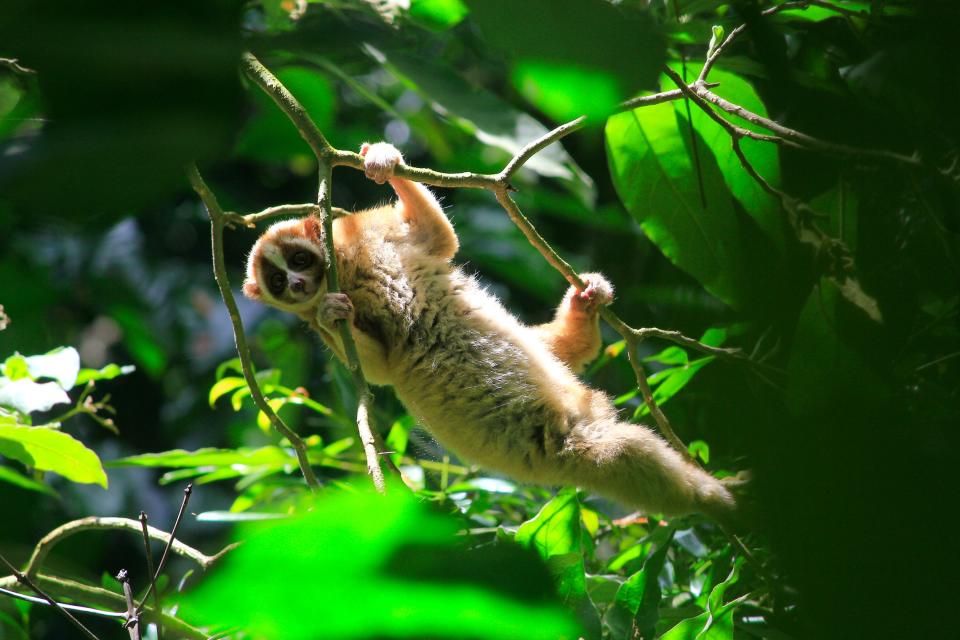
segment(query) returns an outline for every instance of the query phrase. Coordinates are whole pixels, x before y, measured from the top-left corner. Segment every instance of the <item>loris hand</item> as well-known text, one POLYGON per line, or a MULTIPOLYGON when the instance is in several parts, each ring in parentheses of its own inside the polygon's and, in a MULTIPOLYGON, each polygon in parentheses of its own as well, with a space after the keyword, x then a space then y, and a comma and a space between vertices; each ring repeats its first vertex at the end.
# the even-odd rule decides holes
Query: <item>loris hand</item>
POLYGON ((382 184, 393 177, 394 168, 403 161, 402 155, 393 145, 383 142, 373 144, 365 143, 361 146, 360 155, 364 157, 364 168, 366 176, 379 184, 382 184))
POLYGON ((614 293, 612 285, 600 274, 595 273, 581 275, 586 287, 582 290, 573 289, 570 303, 572 310, 588 313, 594 313, 598 311, 600 306, 606 306, 612 302, 614 293))
POLYGON ((332 329, 337 320, 347 320, 353 315, 354 309, 352 302, 346 294, 342 293, 326 293, 321 300, 317 310, 317 321, 321 326, 332 329))

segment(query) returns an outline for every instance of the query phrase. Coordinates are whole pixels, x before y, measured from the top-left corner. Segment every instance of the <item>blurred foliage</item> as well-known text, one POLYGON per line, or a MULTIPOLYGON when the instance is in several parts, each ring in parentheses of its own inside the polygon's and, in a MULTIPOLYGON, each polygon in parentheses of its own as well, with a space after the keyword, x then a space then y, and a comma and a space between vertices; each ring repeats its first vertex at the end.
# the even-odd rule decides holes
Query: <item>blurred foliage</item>
MULTIPOLYGON (((161 585, 166 607, 191 622, 254 637, 421 637, 756 638, 947 637, 958 557, 948 541, 960 401, 960 91, 955 76, 960 15, 950 0, 829 1, 764 17, 765 0, 409 0, 221 0, 122 6, 83 0, 67 4, 7 0, 0 10, 0 553, 22 564, 39 538, 67 520, 89 515, 150 516, 150 524, 169 531, 183 483, 198 483, 177 537, 201 549, 220 549, 230 539, 246 541, 202 577, 174 558, 161 585), (388 389, 377 389, 375 420, 415 496, 397 484, 385 499, 371 496, 353 420, 357 400, 348 374, 296 319, 240 299, 262 388, 274 408, 304 437, 324 490, 309 497, 288 444, 270 430, 239 373, 230 325, 211 276, 208 219, 182 176, 182 164, 196 159, 227 210, 243 212, 316 198, 315 162, 291 125, 238 71, 239 55, 252 49, 301 100, 332 143, 347 150, 383 138, 401 147, 409 164, 447 171, 498 172, 513 153, 565 120, 588 114, 590 125, 539 153, 513 178, 518 202, 553 246, 578 270, 604 272, 617 287, 616 312, 631 324, 681 330, 710 344, 741 347, 762 366, 729 363, 651 340, 640 346, 656 396, 689 450, 719 476, 751 469, 752 559, 745 561, 715 525, 698 516, 663 521, 576 491, 519 486, 454 458, 418 427, 388 389), (709 45, 741 24, 748 26, 711 73, 718 95, 785 125, 836 143, 920 155, 920 167, 743 140, 744 154, 769 182, 809 206, 812 223, 846 248, 857 278, 840 279, 769 194, 743 171, 721 126, 685 100, 609 115, 619 101, 646 91, 674 89, 662 66, 695 79, 709 45)), ((459 257, 526 323, 546 322, 566 286, 485 192, 439 190, 462 243, 459 257)), ((148 583, 140 539, 89 531, 57 546, 43 570, 118 593, 111 575, 126 567, 138 591, 148 583)), ((605 350, 585 375, 637 420, 646 415, 621 343, 609 332, 605 350)), ((73 638, 77 633, 49 608, 0 596, 0 638, 73 638)), ((357 209, 391 196, 354 170, 335 173, 334 204, 357 209)), ((255 231, 239 230, 226 236, 231 281, 238 284, 255 231)), ((116 621, 88 618, 99 637, 126 637, 116 621)))

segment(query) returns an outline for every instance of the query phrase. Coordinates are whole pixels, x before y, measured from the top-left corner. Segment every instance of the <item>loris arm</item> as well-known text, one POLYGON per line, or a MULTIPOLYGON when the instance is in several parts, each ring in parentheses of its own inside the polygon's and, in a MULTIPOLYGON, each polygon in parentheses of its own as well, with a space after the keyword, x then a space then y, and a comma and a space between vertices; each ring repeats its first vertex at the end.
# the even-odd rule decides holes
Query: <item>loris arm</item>
POLYGON ((433 194, 423 185, 392 175, 394 167, 403 162, 402 156, 398 150, 386 142, 371 144, 364 143, 359 154, 365 158, 365 174, 378 183, 389 181, 399 199, 397 206, 401 219, 410 226, 411 240, 425 247, 427 252, 444 260, 451 260, 458 248, 459 244, 453 228, 433 194))
POLYGON ((575 372, 581 372, 598 354, 601 344, 599 325, 599 306, 609 304, 613 298, 613 288, 602 275, 593 273, 581 276, 587 286, 582 292, 571 286, 558 307, 551 322, 533 327, 539 337, 557 357, 575 372))

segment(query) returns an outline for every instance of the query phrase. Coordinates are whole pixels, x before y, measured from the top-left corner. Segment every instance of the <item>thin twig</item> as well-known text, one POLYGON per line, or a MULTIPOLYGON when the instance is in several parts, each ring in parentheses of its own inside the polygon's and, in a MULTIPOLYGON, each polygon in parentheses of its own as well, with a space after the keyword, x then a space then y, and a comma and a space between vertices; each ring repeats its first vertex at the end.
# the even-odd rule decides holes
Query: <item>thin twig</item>
MULTIPOLYGON (((126 518, 108 517, 87 517, 63 524, 46 535, 37 543, 24 571, 28 577, 34 578, 44 563, 46 558, 55 546, 67 538, 84 531, 95 530, 127 530, 139 533, 143 530, 139 521, 126 518)), ((175 539, 171 547, 172 552, 190 559, 206 570, 236 545, 230 545, 216 554, 209 556, 175 539)), ((169 544, 172 539, 170 534, 151 526, 147 529, 151 538, 169 544)))
MULTIPOLYGON (((40 573, 32 580, 52 597, 68 598, 75 601, 80 601, 93 605, 116 610, 125 607, 124 596, 103 588, 85 584, 73 580, 40 573)), ((206 640, 207 634, 175 617, 157 611, 152 607, 148 607, 140 618, 146 622, 163 623, 168 630, 179 638, 187 638, 191 640, 206 640)), ((17 577, 12 576, 0 576, 0 588, 8 589, 17 584, 17 577)), ((120 613, 111 617, 125 617, 127 613, 120 613)))
MULTIPOLYGON (((127 613, 110 611, 83 606, 64 603, 59 603, 59 606, 69 611, 74 612, 111 618, 126 618, 127 613)), ((49 601, 43 598, 24 594, 19 592, 0 587, 0 594, 17 599, 46 606, 51 606, 49 601)))
POLYGON ((225 221, 224 214, 214 194, 205 183, 194 163, 186 166, 188 180, 206 208, 211 221, 211 236, 214 276, 230 317, 234 333, 235 344, 244 377, 256 405, 268 418, 273 428, 288 440, 295 452, 299 466, 307 484, 315 491, 320 485, 310 465, 306 444, 277 414, 267 401, 260 387, 255 375, 241 317, 229 283, 223 252, 223 232, 225 221))
POLYGON ((128 629, 130 640, 140 640, 140 633, 139 620, 134 603, 132 589, 130 585, 128 573, 126 569, 121 569, 115 578, 121 583, 126 606, 126 621, 124 626, 128 629))
POLYGON ((637 351, 638 344, 636 339, 632 337, 625 337, 628 360, 633 370, 640 392, 646 405, 654 419, 660 432, 672 447, 677 451, 691 464, 698 465, 697 460, 693 458, 685 445, 676 434, 666 416, 655 401, 644 370, 639 358, 637 351))
POLYGON ((21 572, 13 565, 0 553, 0 560, 13 574, 19 583, 35 592, 39 596, 45 600, 59 611, 90 640, 99 640, 97 636, 91 632, 88 628, 44 591, 33 582, 28 576, 21 572))
POLYGON ((35 70, 25 67, 20 64, 18 59, 6 58, 0 58, 0 68, 4 68, 9 70, 15 74, 25 76, 37 74, 35 70))
MULTIPOLYGON (((158 611, 162 610, 159 593, 155 583, 155 578, 156 574, 150 541, 150 537, 148 527, 148 515, 143 511, 141 511, 138 518, 142 529, 146 563, 151 582, 151 587, 153 591, 154 606, 158 611)), ((158 640, 162 640, 162 626, 157 624, 157 634, 158 640)))
POLYGON ((150 586, 146 594, 137 608, 138 615, 143 609, 147 599, 151 593, 155 591, 156 582, 164 569, 173 543, 175 539, 176 533, 187 507, 193 488, 193 484, 189 483, 185 488, 180 508, 176 517, 168 540, 156 570, 152 577, 150 586))
MULTIPOLYGON (((288 117, 314 152, 318 163, 318 188, 317 203, 324 226, 327 254, 330 258, 326 276, 328 293, 339 292, 339 285, 336 252, 333 244, 332 185, 332 169, 339 164, 355 164, 359 161, 358 168, 362 168, 363 161, 359 154, 338 151, 331 146, 301 105, 276 77, 250 53, 243 55, 243 65, 248 77, 262 89, 288 117)), ((373 396, 362 370, 355 342, 350 329, 350 323, 339 321, 338 331, 343 345, 349 371, 358 394, 357 427, 364 450, 369 475, 377 491, 385 493, 385 484, 378 451, 384 450, 375 429, 371 428, 370 420, 373 396)))

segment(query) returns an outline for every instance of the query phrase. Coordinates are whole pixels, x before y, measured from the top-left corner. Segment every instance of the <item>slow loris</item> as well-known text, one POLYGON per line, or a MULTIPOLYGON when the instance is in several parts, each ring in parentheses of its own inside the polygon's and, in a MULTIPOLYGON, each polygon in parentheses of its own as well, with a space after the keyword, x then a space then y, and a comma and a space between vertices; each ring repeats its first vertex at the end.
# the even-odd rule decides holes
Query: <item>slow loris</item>
POLYGON ((389 180, 399 199, 396 203, 356 213, 333 221, 334 244, 342 293, 327 294, 322 223, 316 217, 275 223, 256 241, 249 258, 244 293, 249 297, 296 314, 311 325, 342 361, 345 353, 333 322, 342 319, 351 321, 363 372, 373 384, 392 385, 408 411, 444 445, 459 456, 522 481, 546 485, 579 485, 631 506, 672 516, 700 511, 725 524, 738 520, 735 498, 719 481, 690 463, 646 427, 620 421, 608 395, 585 385, 576 375, 600 350, 598 306, 611 303, 613 287, 599 274, 583 276, 587 286, 582 292, 570 287, 550 324, 524 326, 472 277, 450 262, 458 248, 458 238, 434 196, 425 186, 392 175, 402 155, 387 142, 362 146, 366 175, 380 184, 389 180))

